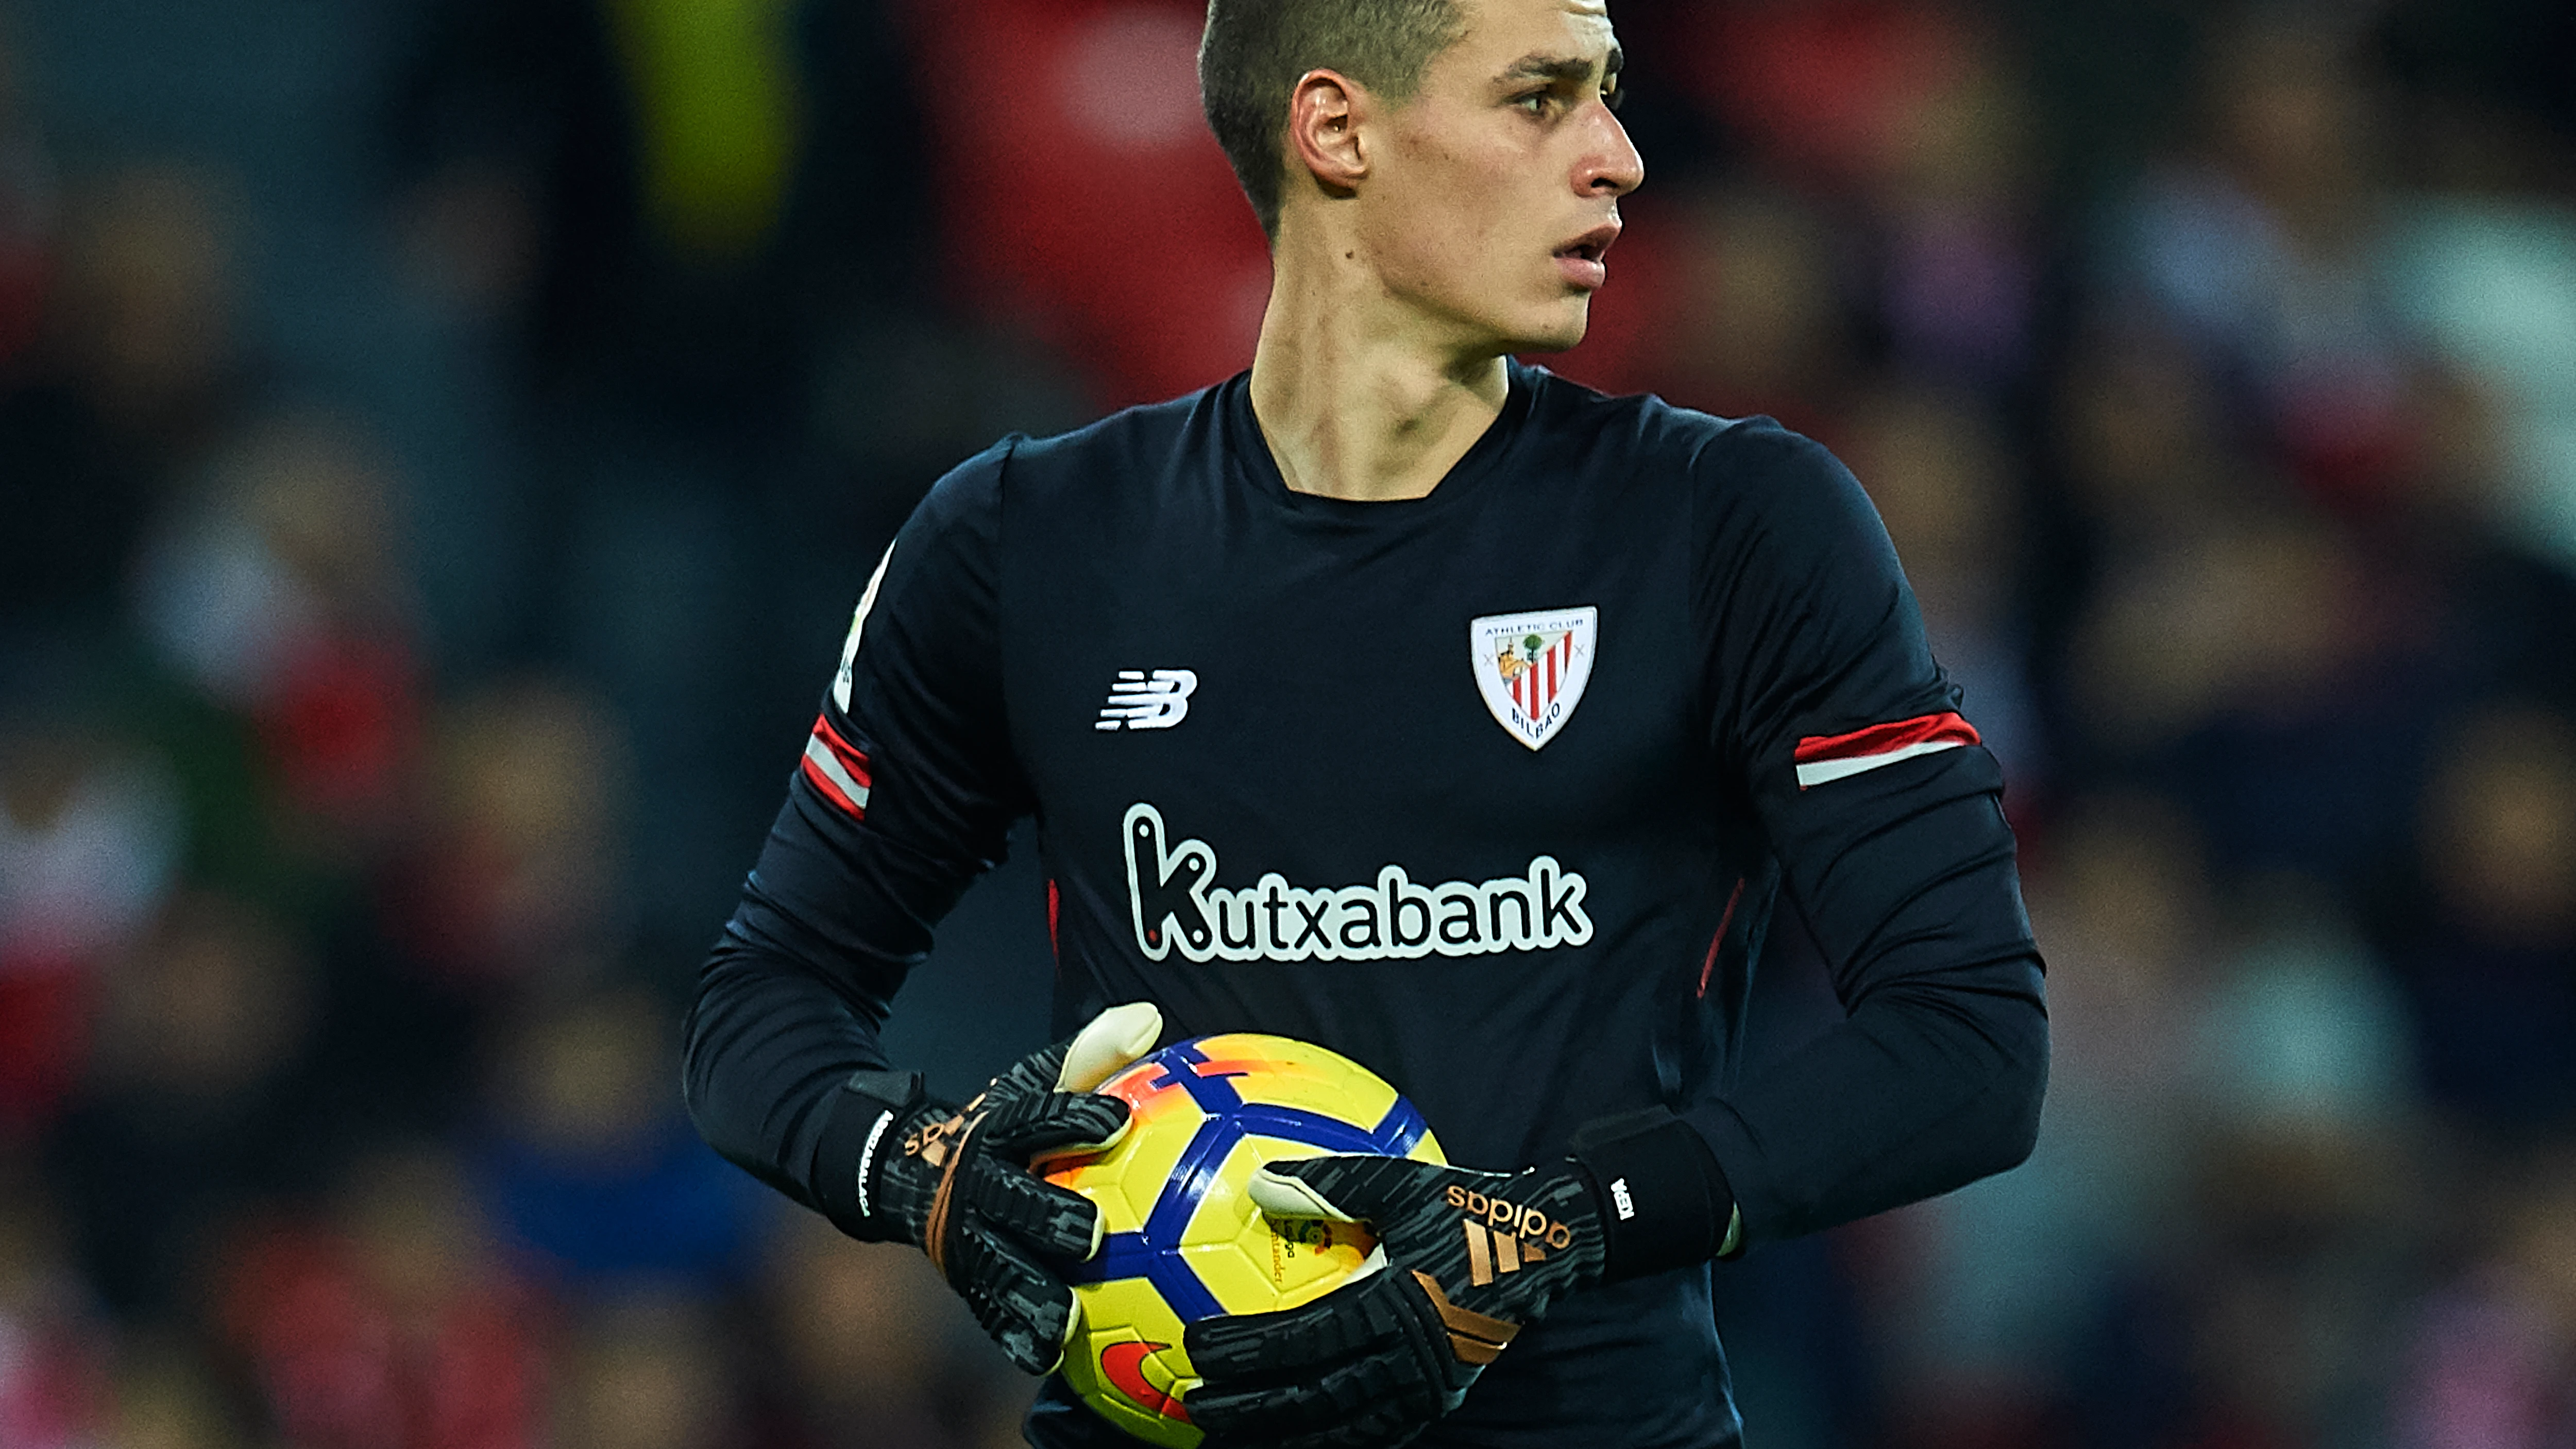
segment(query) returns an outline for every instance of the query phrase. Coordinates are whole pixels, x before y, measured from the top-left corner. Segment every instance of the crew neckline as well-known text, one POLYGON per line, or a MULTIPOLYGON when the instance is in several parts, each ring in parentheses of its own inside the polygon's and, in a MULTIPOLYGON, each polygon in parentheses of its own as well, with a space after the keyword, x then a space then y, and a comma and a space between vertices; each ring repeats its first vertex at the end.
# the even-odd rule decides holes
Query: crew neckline
POLYGON ((1405 499, 1353 500, 1289 489, 1250 403, 1248 368, 1225 383, 1221 401, 1231 466, 1239 480, 1280 507, 1314 516, 1356 521, 1415 519, 1478 490, 1477 484, 1493 473, 1520 437, 1543 372, 1506 355, 1507 395, 1495 419, 1427 494, 1405 499))

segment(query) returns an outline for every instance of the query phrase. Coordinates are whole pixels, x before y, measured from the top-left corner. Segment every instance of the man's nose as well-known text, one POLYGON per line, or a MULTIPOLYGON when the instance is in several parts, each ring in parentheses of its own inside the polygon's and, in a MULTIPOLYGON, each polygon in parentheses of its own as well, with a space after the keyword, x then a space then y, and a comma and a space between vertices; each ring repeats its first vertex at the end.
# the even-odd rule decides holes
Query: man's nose
POLYGON ((1642 185, 1645 170, 1643 159, 1614 112, 1603 102, 1594 102, 1596 142, 1587 155, 1577 179, 1578 189, 1588 195, 1607 194, 1613 197, 1624 196, 1642 185))

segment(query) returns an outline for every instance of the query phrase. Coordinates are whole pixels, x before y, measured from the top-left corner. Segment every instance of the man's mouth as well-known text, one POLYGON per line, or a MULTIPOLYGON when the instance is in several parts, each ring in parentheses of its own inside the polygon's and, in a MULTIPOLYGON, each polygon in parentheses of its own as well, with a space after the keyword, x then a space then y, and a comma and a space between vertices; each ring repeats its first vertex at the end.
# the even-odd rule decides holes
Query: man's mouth
POLYGON ((1605 255, 1620 232, 1621 225, 1614 217, 1557 247, 1553 255, 1561 273, 1569 284, 1587 291, 1596 290, 1606 282, 1605 255))

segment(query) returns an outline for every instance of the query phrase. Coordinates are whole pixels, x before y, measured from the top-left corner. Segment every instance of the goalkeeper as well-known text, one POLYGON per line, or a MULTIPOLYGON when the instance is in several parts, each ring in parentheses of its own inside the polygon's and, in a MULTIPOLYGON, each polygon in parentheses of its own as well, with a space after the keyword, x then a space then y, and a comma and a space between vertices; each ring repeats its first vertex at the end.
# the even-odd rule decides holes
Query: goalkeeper
MULTIPOLYGON (((1273 244, 1274 285, 1249 373, 1053 440, 1007 439, 941 480, 875 566, 780 815, 703 977, 688 1029, 687 1091, 699 1128, 722 1153, 859 1237, 920 1244, 1021 1367, 1049 1369, 1072 1320, 1060 1271, 1097 1249, 1097 1214, 1025 1171, 1031 1151, 1115 1138, 1124 1109, 1085 1090, 1160 1040, 1245 1029, 1315 1041, 1372 1068, 1413 1099, 1461 1169, 1356 1157, 1295 1162, 1255 1179, 1271 1211, 1368 1220, 1388 1265, 1293 1311, 1195 1324, 1187 1411, 1214 1445, 1724 1448, 1741 1438, 1710 1302, 1722 1258, 1952 1189, 2028 1154, 2047 1070, 2041 967, 2022 908, 1997 768, 1927 648, 1915 604, 1866 495, 1822 447, 1776 426, 1592 393, 1513 358, 1579 342, 1643 164, 1614 114, 1622 52, 1598 0, 1213 0, 1199 63, 1207 114, 1273 244), (882 1055, 877 1028, 935 924, 1031 814, 1046 882, 1060 1045, 1030 1058, 969 1104, 935 1102, 882 1055), (1822 945, 1846 1018, 1761 1073, 1738 1072, 1752 964, 1784 894, 1822 945)), ((1027 1426, 1041 1447, 1122 1442, 1050 1378, 1027 1426)))

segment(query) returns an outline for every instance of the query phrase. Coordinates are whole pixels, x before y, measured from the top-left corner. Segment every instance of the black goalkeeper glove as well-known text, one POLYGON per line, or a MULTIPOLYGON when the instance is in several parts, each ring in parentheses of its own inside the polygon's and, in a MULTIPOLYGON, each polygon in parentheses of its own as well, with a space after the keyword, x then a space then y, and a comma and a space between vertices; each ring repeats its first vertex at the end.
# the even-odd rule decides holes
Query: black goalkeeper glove
POLYGON ((1271 1217, 1364 1221, 1381 1241, 1367 1276, 1296 1309, 1202 1320, 1187 1329, 1186 1351, 1202 1382, 1183 1398, 1192 1422, 1208 1433, 1210 1449, 1368 1449, 1403 1444, 1458 1405, 1481 1372, 1559 1297, 1606 1278, 1628 1278, 1708 1259, 1733 1248, 1733 1197, 1697 1132, 1658 1109, 1596 1124, 1577 1137, 1575 1158, 1512 1175, 1464 1170, 1395 1157, 1329 1156, 1274 1163, 1255 1173, 1248 1194, 1271 1217))
POLYGON ((1053 1370, 1077 1322, 1078 1308, 1070 1289, 1041 1260, 1086 1261, 1100 1249, 1103 1222, 1091 1201, 1044 1181, 1030 1169, 1033 1155, 1102 1149, 1120 1138, 1128 1126, 1128 1105, 1090 1090, 1152 1048, 1162 1028, 1158 1009, 1137 1002, 1103 1012, 1074 1037, 1023 1058, 962 1108, 928 1099, 918 1073, 858 1072, 846 1083, 817 1160, 857 1162, 846 1183, 818 1183, 827 1213, 849 1235, 870 1241, 904 1241, 919 1245, 1017 1367, 1034 1374, 1053 1370))

